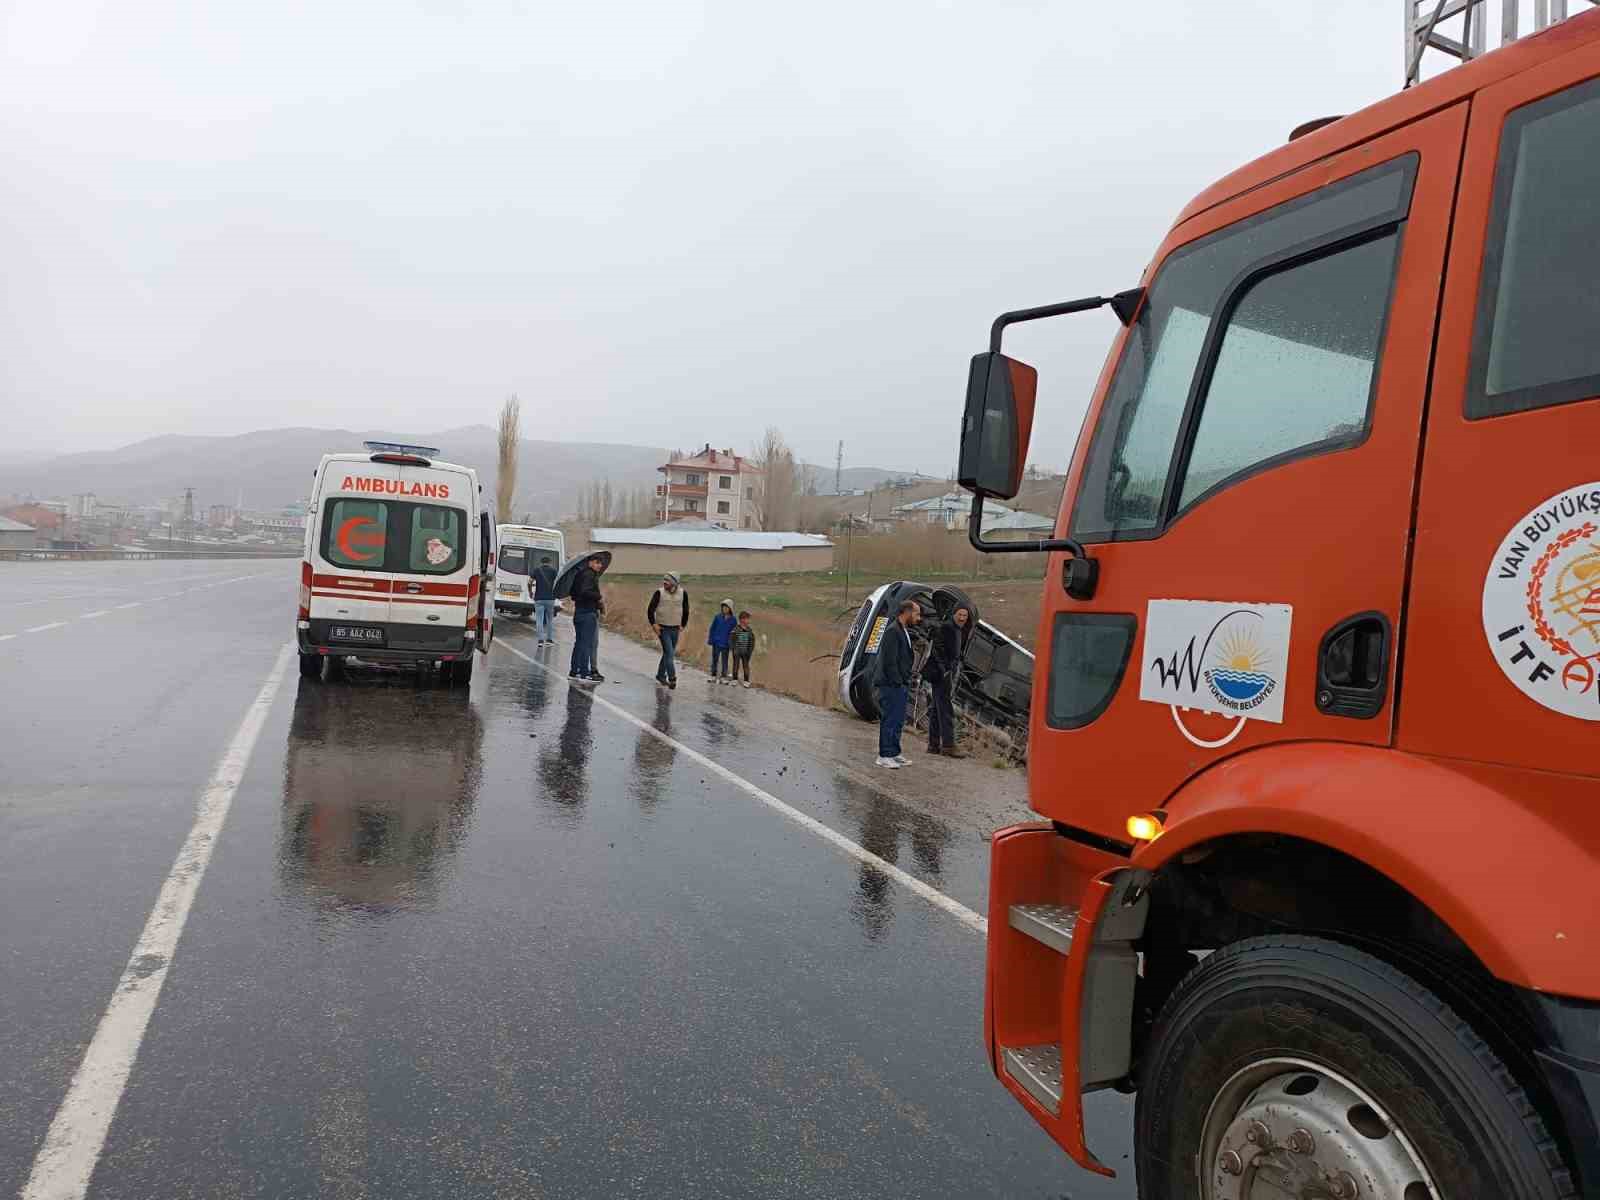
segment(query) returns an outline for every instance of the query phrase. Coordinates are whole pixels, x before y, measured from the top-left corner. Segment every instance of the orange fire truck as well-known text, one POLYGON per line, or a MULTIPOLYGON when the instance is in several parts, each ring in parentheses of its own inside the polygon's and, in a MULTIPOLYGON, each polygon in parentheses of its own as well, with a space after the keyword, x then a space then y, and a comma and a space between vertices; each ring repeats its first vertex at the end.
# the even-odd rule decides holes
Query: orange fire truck
POLYGON ((1085 1140, 1082 1094, 1103 1087, 1135 1092, 1135 1164, 1141 1197, 1537 1200, 1600 1195, 1600 366, 1600 11, 1577 15, 1478 56, 1487 3, 1407 3, 1413 45, 1451 45, 1470 61, 1353 115, 1314 126, 1202 192, 1180 215, 1134 290, 1003 314, 970 369, 959 476, 975 496, 969 536, 981 550, 1049 552, 1031 707, 1029 793, 1044 821, 1004 828, 993 836, 984 1030, 994 1072, 1017 1100, 1082 1167, 1110 1175, 1085 1140), (1009 325, 1107 307, 1120 323, 1067 478, 1055 537, 1044 543, 987 543, 980 532, 983 498, 1015 496, 1026 460, 1037 374, 1000 351, 1009 325), (1452 42, 1435 25, 1467 10, 1468 37, 1452 42))

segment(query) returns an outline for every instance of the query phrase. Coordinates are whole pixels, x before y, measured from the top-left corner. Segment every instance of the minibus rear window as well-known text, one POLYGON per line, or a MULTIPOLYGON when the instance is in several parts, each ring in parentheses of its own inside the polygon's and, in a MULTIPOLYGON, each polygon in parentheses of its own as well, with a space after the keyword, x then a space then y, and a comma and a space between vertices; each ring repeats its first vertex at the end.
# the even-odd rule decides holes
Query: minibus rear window
POLYGON ((502 546, 498 566, 498 570, 502 572, 523 575, 529 574, 528 557, 528 551, 525 547, 515 546, 502 546))

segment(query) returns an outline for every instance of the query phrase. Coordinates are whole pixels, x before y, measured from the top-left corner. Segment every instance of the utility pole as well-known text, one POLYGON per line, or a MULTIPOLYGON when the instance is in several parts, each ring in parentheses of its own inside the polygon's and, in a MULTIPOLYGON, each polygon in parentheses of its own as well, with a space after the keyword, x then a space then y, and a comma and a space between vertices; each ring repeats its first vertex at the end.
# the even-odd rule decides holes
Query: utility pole
POLYGON ((837 443, 836 462, 835 495, 842 495, 843 491, 842 484, 842 464, 844 443, 842 439, 837 443))
POLYGON ((847 608, 850 602, 850 592, 849 583, 854 520, 853 515, 847 509, 845 515, 847 526, 847 539, 846 558, 844 576, 844 586, 843 603, 847 608))

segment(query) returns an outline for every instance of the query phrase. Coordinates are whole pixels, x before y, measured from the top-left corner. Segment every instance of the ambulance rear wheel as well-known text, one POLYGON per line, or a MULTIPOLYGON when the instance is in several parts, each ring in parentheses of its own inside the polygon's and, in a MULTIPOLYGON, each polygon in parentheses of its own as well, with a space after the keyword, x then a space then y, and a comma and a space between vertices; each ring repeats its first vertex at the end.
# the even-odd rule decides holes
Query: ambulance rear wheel
POLYGON ((301 653, 299 657, 299 670, 302 678, 321 680, 323 659, 321 655, 301 653))
POLYGON ((1188 975, 1163 1007, 1141 1065, 1134 1140, 1141 1200, 1248 1200, 1286 1195, 1359 1197, 1363 1200, 1502 1200, 1570 1200, 1578 1195, 1560 1150, 1522 1087, 1482 1037, 1434 993, 1388 963, 1342 944, 1313 937, 1275 936, 1249 939, 1221 949, 1188 975))
POLYGON ((465 686, 471 683, 474 665, 474 658, 470 656, 444 664, 446 679, 452 686, 465 686))

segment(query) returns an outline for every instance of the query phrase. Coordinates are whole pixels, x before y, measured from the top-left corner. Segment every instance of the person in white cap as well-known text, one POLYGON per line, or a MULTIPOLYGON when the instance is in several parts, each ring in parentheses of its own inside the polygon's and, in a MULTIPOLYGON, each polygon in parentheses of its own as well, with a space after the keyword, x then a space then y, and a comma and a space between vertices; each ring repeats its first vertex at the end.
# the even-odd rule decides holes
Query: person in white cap
POLYGON ((682 586, 679 575, 668 571, 662 577, 660 585, 653 592, 647 608, 647 620, 660 641, 662 652, 656 676, 657 683, 670 689, 676 689, 676 675, 675 656, 679 638, 689 622, 689 594, 682 586))

